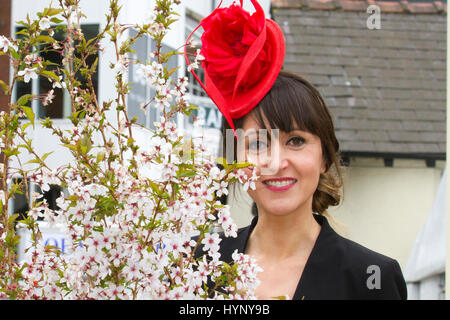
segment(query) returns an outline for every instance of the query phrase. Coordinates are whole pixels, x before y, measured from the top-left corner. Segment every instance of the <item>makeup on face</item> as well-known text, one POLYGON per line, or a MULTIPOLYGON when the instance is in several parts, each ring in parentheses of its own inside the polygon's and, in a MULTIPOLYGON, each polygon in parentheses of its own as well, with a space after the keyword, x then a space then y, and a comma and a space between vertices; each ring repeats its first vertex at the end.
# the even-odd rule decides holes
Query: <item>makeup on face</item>
POLYGON ((288 190, 292 187, 294 186, 297 181, 297 179, 290 177, 280 177, 278 178, 274 178, 262 180, 262 183, 270 190, 276 192, 282 192, 288 190))

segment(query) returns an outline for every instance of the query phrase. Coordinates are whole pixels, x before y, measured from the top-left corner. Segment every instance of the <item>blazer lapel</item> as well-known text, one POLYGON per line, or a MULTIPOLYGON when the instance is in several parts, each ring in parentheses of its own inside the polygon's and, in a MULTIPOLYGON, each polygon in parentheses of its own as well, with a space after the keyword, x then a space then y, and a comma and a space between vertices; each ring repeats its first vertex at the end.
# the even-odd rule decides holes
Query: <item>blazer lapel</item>
MULTIPOLYGON (((328 297, 339 296, 338 290, 343 287, 339 283, 340 261, 338 243, 339 241, 337 233, 330 227, 326 218, 320 215, 313 214, 314 217, 321 226, 321 230, 308 259, 306 263, 292 300, 311 299, 325 299, 328 297)), ((237 249, 239 253, 244 253, 251 233, 257 223, 258 218, 256 215, 249 226, 239 229, 237 233, 237 238, 223 237, 220 244, 221 260, 231 264, 232 261, 232 254, 237 249)))
POLYGON ((328 297, 340 296, 338 290, 343 287, 339 285, 340 277, 339 275, 340 261, 338 246, 338 235, 330 226, 326 218, 322 216, 314 214, 315 219, 322 226, 321 230, 304 268, 303 272, 296 289, 293 300, 304 299, 325 299, 328 297))

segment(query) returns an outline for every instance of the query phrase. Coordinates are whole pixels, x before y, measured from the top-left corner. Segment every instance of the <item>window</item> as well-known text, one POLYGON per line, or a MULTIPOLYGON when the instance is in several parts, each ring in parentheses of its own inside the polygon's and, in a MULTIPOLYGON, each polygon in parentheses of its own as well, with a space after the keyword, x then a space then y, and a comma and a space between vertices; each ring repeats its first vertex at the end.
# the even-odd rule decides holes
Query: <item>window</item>
MULTIPOLYGON (((26 189, 24 184, 22 184, 22 188, 12 195, 9 206, 11 214, 19 214, 20 218, 21 219, 25 218, 29 208, 27 200, 27 196, 28 196, 28 199, 31 193, 29 189, 28 191, 28 195, 27 195, 26 194, 26 189)), ((19 178, 17 177, 12 180, 13 184, 19 184, 23 182, 23 178, 19 178)))
MULTIPOLYGON (((54 98, 52 103, 45 107, 40 100, 34 100, 27 105, 32 108, 37 118, 43 119, 47 117, 54 119, 61 119, 66 118, 72 114, 72 108, 69 94, 67 90, 68 89, 52 88, 52 85, 47 78, 40 76, 36 80, 32 80, 28 83, 22 82, 18 82, 15 91, 15 98, 17 99, 25 94, 32 94, 36 95, 41 94, 45 94, 52 89, 54 90, 54 98)), ((50 52, 41 52, 40 57, 47 61, 57 64, 47 68, 52 71, 62 67, 62 58, 60 54, 51 50, 50 52)), ((99 24, 86 24, 81 26, 81 28, 87 40, 91 39, 97 35, 99 31, 99 24)), ((95 72, 92 79, 95 91, 98 92, 98 65, 97 68, 97 72, 95 72)), ((86 61, 88 66, 92 65, 98 57, 98 54, 89 56, 86 61)), ((61 32, 55 32, 54 38, 59 41, 64 39, 65 35, 61 32)), ((76 77, 83 83, 83 77, 79 72, 76 77)), ((18 27, 16 31, 21 30, 18 27)))
MULTIPOLYGON (((186 68, 185 72, 186 76, 189 80, 188 92, 192 95, 199 97, 207 97, 206 93, 198 82, 191 73, 186 68)), ((187 46, 186 51, 190 62, 194 61, 197 49, 201 47, 200 46, 201 32, 202 28, 200 28, 192 35, 191 40, 196 46, 187 46)), ((185 39, 187 39, 194 29, 198 26, 199 22, 195 19, 188 15, 187 14, 186 18, 185 39)), ((204 83, 204 73, 202 68, 195 70, 195 71, 200 80, 204 83)))
MULTIPOLYGON (((221 136, 222 115, 216 106, 192 74, 186 68, 185 73, 189 83, 188 89, 189 101, 199 108, 193 112, 192 117, 185 117, 184 125, 186 132, 190 132, 192 136, 200 138, 214 156, 219 156, 222 143, 221 142, 222 134, 221 136), (203 124, 202 128, 193 129, 193 122, 194 118, 199 119, 203 124)), ((194 46, 187 47, 186 50, 191 63, 195 60, 197 49, 201 47, 201 37, 203 30, 200 26, 191 37, 194 46)), ((186 17, 185 34, 186 40, 190 34, 196 29, 200 22, 201 17, 187 9, 186 17)), ((198 78, 204 83, 205 76, 201 65, 195 72, 198 78)))
MULTIPOLYGON (((49 209, 54 210, 58 210, 56 200, 61 194, 62 191, 67 198, 68 194, 67 189, 64 189, 57 185, 50 185, 50 189, 43 193, 38 186, 32 183, 28 183, 28 194, 26 194, 26 189, 23 183, 21 190, 18 190, 9 201, 8 211, 9 215, 17 213, 19 214, 19 220, 26 218, 29 210, 27 199, 31 199, 32 193, 35 192, 41 195, 37 197, 36 201, 39 202, 45 199, 49 209)), ((63 254, 66 253, 66 236, 57 228, 50 226, 41 220, 44 218, 38 218, 40 225, 40 229, 42 236, 40 243, 45 246, 50 245, 55 246, 60 248, 63 254)), ((23 228, 17 228, 16 231, 20 238, 20 242, 17 248, 17 261, 22 261, 31 254, 26 250, 33 243, 30 230, 23 228)), ((23 177, 13 177, 13 183, 19 183, 23 181, 23 177)))
MULTIPOLYGON (((27 213, 30 209, 26 198, 31 199, 33 192, 41 195, 36 198, 36 202, 40 202, 45 200, 47 204, 49 209, 53 210, 57 210, 59 209, 55 200, 60 197, 62 191, 66 196, 68 195, 67 190, 57 185, 50 185, 50 190, 43 192, 42 191, 39 186, 33 183, 28 182, 28 189, 27 191, 24 182, 20 188, 13 196, 10 200, 9 211, 10 214, 19 214, 21 219, 27 218, 27 213)), ((19 184, 23 182, 23 177, 16 177, 12 180, 14 184, 19 184)))
MULTIPOLYGON (((200 109, 193 113, 195 117, 202 120, 205 128, 221 130, 222 115, 215 105, 207 95, 201 86, 191 73, 186 69, 186 76, 189 81, 188 91, 190 95, 190 101, 200 109)), ((188 47, 186 51, 190 60, 194 61, 197 50, 201 45, 201 38, 202 28, 200 28, 192 35, 191 40, 198 46, 194 47, 188 47)), ((198 20, 188 14, 186 17, 185 37, 186 39, 199 24, 198 20)), ((204 84, 204 70, 200 67, 194 71, 204 84)), ((187 121, 186 127, 193 124, 193 117, 190 117, 187 121)))
MULTIPOLYGON (((146 103, 153 97, 155 96, 155 91, 153 88, 149 87, 145 80, 137 73, 139 66, 134 63, 130 63, 129 68, 129 79, 132 88, 128 97, 128 109, 127 111, 130 119, 136 117, 139 124, 151 129, 155 129, 153 123, 160 120, 160 115, 162 114, 162 110, 156 108, 153 103, 148 106, 146 114, 141 108, 141 104, 146 103)), ((156 50, 156 45, 148 36, 144 35, 133 44, 132 49, 136 52, 130 55, 130 60, 142 63, 149 62, 150 53, 155 52, 156 50)), ((167 67, 170 70, 176 68, 178 65, 177 59, 179 58, 175 55, 169 59, 167 67)), ((171 51, 175 49, 163 44, 161 50, 163 52, 171 51)), ((133 29, 130 29, 130 37, 134 37, 137 35, 137 31, 133 29)), ((176 79, 176 72, 172 75, 172 79, 176 79)))

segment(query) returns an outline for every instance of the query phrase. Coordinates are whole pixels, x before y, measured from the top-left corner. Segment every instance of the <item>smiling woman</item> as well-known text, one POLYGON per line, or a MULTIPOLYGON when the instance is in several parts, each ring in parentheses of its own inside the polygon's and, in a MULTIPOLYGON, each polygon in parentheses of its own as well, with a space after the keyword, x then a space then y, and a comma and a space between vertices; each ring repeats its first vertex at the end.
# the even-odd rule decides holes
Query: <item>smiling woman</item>
POLYGON ((231 261, 236 252, 251 255, 263 270, 259 276, 260 283, 256 290, 258 299, 270 299, 276 297, 288 297, 294 299, 406 299, 406 285, 397 261, 375 252, 337 234, 328 223, 326 208, 340 204, 342 181, 340 167, 339 144, 336 138, 332 118, 318 90, 302 77, 281 70, 284 54, 284 38, 280 28, 272 21, 264 18, 264 13, 256 0, 251 0, 256 10, 252 16, 242 9, 243 1, 228 8, 218 8, 201 22, 205 32, 202 41, 203 68, 206 82, 202 85, 224 116, 223 126, 224 150, 227 160, 245 160, 253 164, 259 177, 253 188, 247 191, 256 203, 257 213, 249 226, 239 229, 236 238, 222 238, 219 251, 222 261, 231 261))
MULTIPOLYGON (((255 184, 255 189, 246 191, 256 203, 257 213, 250 226, 239 229, 237 239, 223 238, 220 251, 225 261, 235 249, 255 257, 263 270, 260 276, 261 283, 256 290, 258 298, 263 299, 284 296, 295 299, 406 299, 406 286, 397 261, 370 250, 337 234, 328 223, 327 207, 340 204, 342 182, 338 142, 335 135, 332 119, 320 94, 308 81, 292 73, 281 71, 273 85, 257 106, 242 118, 234 119, 234 125, 239 137, 231 144, 224 141, 224 151, 231 147, 236 160, 245 160, 254 164, 259 177, 255 184)), ((231 125, 225 120, 223 126, 224 137, 230 137, 231 125)))
MULTIPOLYGON (((237 129, 242 129, 241 139, 247 139, 245 143, 235 143, 234 147, 235 151, 229 152, 230 144, 224 139, 223 148, 226 154, 236 154, 235 160, 258 160, 263 173, 277 171, 279 166, 287 165, 288 161, 281 161, 280 155, 288 155, 293 156, 299 166, 303 168, 306 164, 315 165, 320 165, 318 179, 318 183, 314 183, 314 194, 312 200, 312 212, 327 215, 326 209, 330 206, 338 205, 341 197, 342 177, 340 168, 339 145, 335 135, 332 119, 326 106, 319 92, 308 81, 297 75, 285 71, 281 71, 270 91, 253 110, 244 117, 234 120, 234 124, 237 129), (248 132, 267 133, 267 136, 252 134, 248 132), (238 150, 239 145, 245 146, 244 150, 238 150), (272 136, 279 139, 271 140, 272 136)), ((232 129, 227 121, 223 121, 223 137, 229 137, 226 132, 232 129)), ((268 187, 273 183, 267 178, 264 184, 268 187)), ((290 177, 277 177, 279 181, 290 177)), ((303 181, 296 185, 300 188, 303 181)), ((258 186, 262 188, 260 179, 258 186)))
MULTIPOLYGON (((289 72, 281 71, 269 92, 254 109, 242 118, 235 119, 234 123, 238 137, 233 146, 236 151, 236 160, 245 160, 255 164, 259 178, 256 182, 254 190, 249 189, 248 193, 256 203, 258 213, 249 229, 244 251, 258 259, 258 263, 264 270, 261 275, 261 283, 256 292, 261 299, 285 295, 295 297, 300 278, 305 268, 306 264, 321 231, 321 227, 312 214, 316 213, 325 216, 327 207, 339 204, 342 181, 340 169, 339 144, 335 136, 332 119, 318 91, 305 79, 289 72)), ((231 126, 225 120, 223 123, 224 137, 230 137, 231 126)), ((226 153, 227 141, 223 146, 226 153)), ((245 227, 239 234, 245 232, 245 227)))

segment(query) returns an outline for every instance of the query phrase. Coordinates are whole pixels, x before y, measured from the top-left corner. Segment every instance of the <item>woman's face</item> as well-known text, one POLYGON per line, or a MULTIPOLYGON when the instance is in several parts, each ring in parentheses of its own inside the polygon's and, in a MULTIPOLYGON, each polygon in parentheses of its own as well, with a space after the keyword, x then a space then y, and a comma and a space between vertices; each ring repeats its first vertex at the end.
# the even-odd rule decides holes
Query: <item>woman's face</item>
POLYGON ((286 132, 278 130, 272 130, 267 134, 272 137, 264 139, 264 134, 258 134, 260 127, 254 117, 250 113, 244 120, 242 129, 246 135, 245 142, 241 144, 240 154, 245 156, 247 161, 256 165, 259 178, 255 184, 256 190, 249 189, 248 193, 256 203, 260 211, 274 215, 287 215, 305 211, 312 212, 312 206, 313 194, 317 188, 320 174, 325 172, 325 162, 322 155, 321 141, 319 137, 308 132, 297 130, 286 132))

